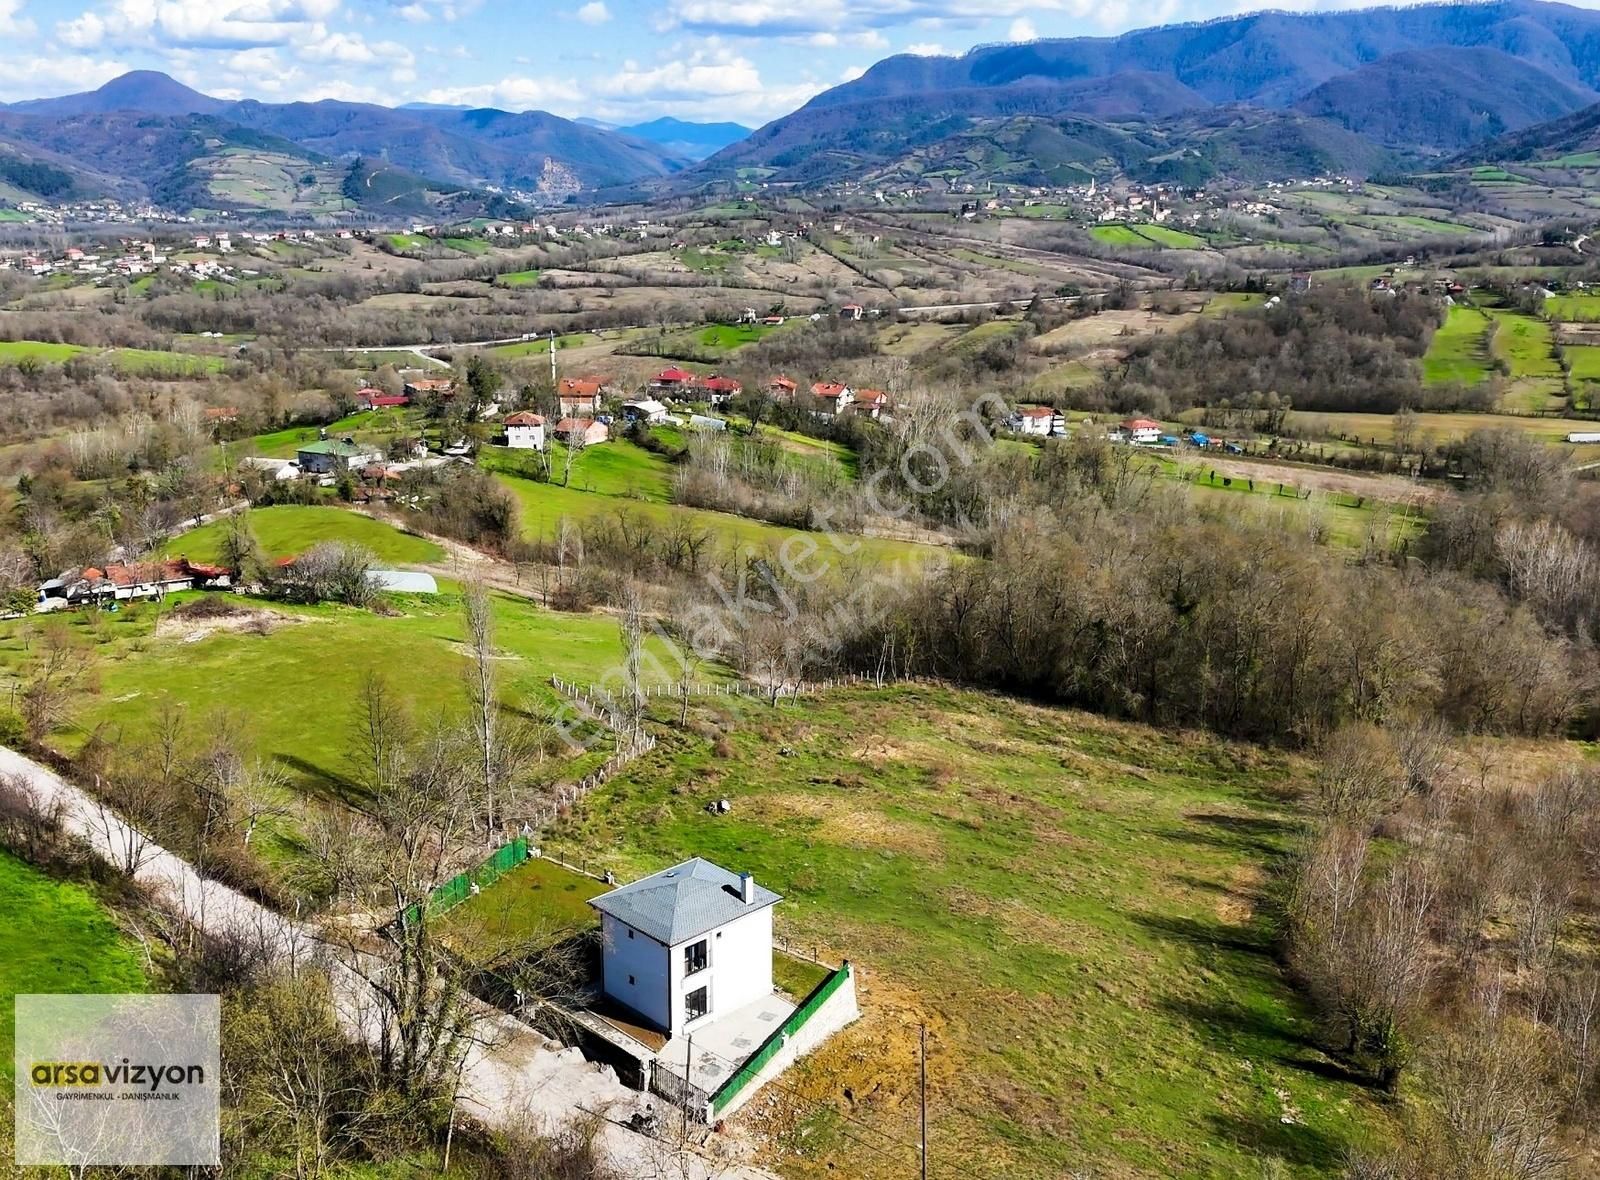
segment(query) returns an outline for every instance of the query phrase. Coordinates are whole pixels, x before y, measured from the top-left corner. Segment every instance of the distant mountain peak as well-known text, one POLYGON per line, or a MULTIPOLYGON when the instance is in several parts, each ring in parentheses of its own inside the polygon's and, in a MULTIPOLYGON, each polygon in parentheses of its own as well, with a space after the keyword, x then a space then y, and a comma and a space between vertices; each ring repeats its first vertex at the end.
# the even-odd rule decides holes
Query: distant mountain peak
POLYGON ((202 94, 162 72, 150 70, 135 70, 112 79, 94 91, 16 103, 9 108, 23 113, 54 116, 130 111, 161 115, 216 114, 230 105, 225 101, 202 94))

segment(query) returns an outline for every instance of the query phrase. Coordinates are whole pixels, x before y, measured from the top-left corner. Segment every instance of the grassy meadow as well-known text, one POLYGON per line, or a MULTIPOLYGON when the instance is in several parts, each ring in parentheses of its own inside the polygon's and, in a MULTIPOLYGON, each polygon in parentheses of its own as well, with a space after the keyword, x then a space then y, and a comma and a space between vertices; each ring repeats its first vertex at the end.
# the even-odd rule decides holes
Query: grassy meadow
MULTIPOLYGON (((403 532, 387 524, 340 507, 284 505, 252 509, 248 519, 264 556, 273 558, 298 555, 323 542, 344 542, 359 545, 370 551, 379 562, 400 565, 418 565, 444 561, 445 551, 433 542, 403 532)), ((219 519, 183 535, 168 544, 169 555, 184 555, 199 562, 216 562, 229 524, 219 519)))
POLYGON ((0 848, 0 1087, 9 1092, 13 1069, 14 1001, 17 994, 144 992, 146 982, 140 954, 133 940, 123 935, 90 886, 51 877, 0 848))
POLYGON ((1445 323, 1435 333, 1423 361, 1424 380, 1429 384, 1456 383, 1471 386, 1487 380, 1490 372, 1490 360, 1487 339, 1488 330, 1492 322, 1487 313, 1475 307, 1457 305, 1449 308, 1445 323))
POLYGON ((696 854, 745 871, 785 896, 776 913, 779 934, 861 964, 865 1018, 788 1074, 775 1106, 759 1113, 782 1146, 779 1168, 788 1177, 912 1175, 914 1141, 916 1024, 929 1025, 933 1174, 968 1174, 975 1159, 989 1178, 1082 1174, 1123 1177, 1250 1176, 1336 1176, 1344 1149, 1381 1124, 1375 1100, 1318 1050, 1311 1025, 1272 955, 1272 926, 1262 911, 1274 862, 1292 848, 1302 821, 1290 794, 1309 769, 1293 757, 1194 734, 1172 734, 976 693, 905 685, 894 690, 843 690, 776 709, 736 698, 699 701, 685 730, 668 721, 660 746, 596 792, 545 842, 556 854, 603 864, 626 880, 696 854), (733 808, 725 817, 707 814, 705 804, 726 796, 733 808))

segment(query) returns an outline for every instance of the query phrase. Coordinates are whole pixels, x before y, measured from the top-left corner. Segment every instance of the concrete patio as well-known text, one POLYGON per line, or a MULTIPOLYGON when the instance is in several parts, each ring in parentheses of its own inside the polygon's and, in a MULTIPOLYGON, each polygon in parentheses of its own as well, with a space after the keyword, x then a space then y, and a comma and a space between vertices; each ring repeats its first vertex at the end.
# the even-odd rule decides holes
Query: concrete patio
POLYGON ((712 1094, 736 1071, 795 1010, 795 1006, 774 992, 708 1024, 698 1027, 690 1034, 668 1041, 655 1055, 658 1065, 707 1094, 712 1094), (687 1059, 692 1046, 693 1058, 687 1059))

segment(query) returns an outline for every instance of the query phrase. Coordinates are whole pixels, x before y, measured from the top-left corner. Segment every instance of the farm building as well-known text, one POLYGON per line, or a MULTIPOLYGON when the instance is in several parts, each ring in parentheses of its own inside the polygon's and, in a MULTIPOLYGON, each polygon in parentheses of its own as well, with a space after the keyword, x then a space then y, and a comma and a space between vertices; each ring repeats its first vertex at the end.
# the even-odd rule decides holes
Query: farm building
POLYGON ((393 394, 385 393, 381 388, 371 387, 358 391, 357 398, 366 409, 395 408, 403 407, 410 404, 410 398, 404 394, 393 394))
POLYGON ((91 567, 67 572, 39 586, 39 608, 46 609, 94 603, 152 598, 159 599, 170 593, 199 588, 227 587, 230 583, 230 571, 220 566, 192 562, 182 556, 176 560, 134 563, 109 563, 103 568, 91 567))
POLYGON ((590 445, 606 442, 609 438, 609 428, 606 424, 587 418, 564 418, 557 422, 552 431, 556 439, 568 445, 576 442, 582 445, 590 445))
POLYGON ((358 469, 381 459, 382 455, 368 447, 356 443, 349 438, 338 440, 321 440, 303 445, 297 451, 297 463, 302 472, 315 475, 335 474, 353 468, 358 469))
POLYGON ((545 421, 540 415, 527 411, 522 411, 506 417, 503 422, 506 438, 506 445, 510 448, 543 450, 545 445, 545 421))
POLYGON ((770 379, 767 386, 767 392, 776 399, 790 399, 794 397, 798 387, 795 381, 783 375, 778 375, 770 379))
POLYGON ((667 419, 667 409, 662 403, 653 399, 640 399, 624 403, 622 410, 624 418, 629 421, 640 421, 648 423, 662 422, 667 419))

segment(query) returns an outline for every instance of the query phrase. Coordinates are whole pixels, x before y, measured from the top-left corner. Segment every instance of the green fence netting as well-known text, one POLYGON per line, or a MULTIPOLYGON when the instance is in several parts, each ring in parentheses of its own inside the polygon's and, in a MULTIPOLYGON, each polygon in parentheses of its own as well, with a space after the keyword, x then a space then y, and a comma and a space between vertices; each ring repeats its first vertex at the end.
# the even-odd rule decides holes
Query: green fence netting
POLYGON ((719 1115, 743 1089, 757 1076, 759 1072, 838 990, 851 975, 851 965, 847 961, 839 969, 823 980, 778 1029, 774 1031, 758 1049, 712 1096, 711 1105, 713 1115, 719 1115))

